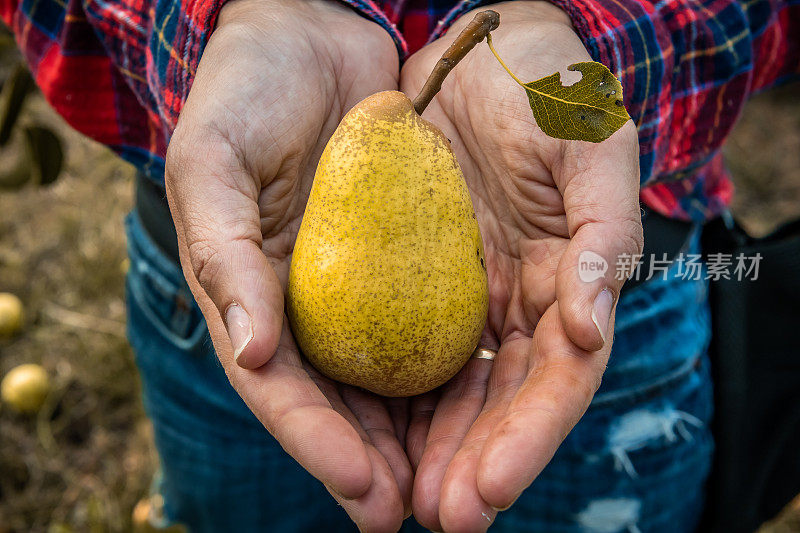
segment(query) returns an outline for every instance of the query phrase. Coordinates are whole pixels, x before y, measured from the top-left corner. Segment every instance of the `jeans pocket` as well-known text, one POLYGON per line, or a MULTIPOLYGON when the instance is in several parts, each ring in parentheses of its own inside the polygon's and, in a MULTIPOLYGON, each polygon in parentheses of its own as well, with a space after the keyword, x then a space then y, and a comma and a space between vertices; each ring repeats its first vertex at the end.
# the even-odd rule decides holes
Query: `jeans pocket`
POLYGON ((702 440, 710 437, 710 424, 713 412, 713 390, 709 370, 708 356, 702 354, 669 373, 644 383, 597 395, 585 415, 565 442, 569 451, 585 457, 612 457, 616 471, 623 470, 635 476, 635 468, 631 458, 643 455, 652 457, 656 454, 667 453, 676 446, 691 445, 698 437, 702 440))
POLYGON ((712 409, 707 357, 702 356, 678 372, 599 396, 560 446, 553 459, 511 510, 498 517, 499 531, 540 531, 574 533, 630 532, 634 531, 668 533, 693 531, 702 511, 703 487, 710 468, 713 446, 709 423, 712 409))
POLYGON ((184 279, 180 267, 162 252, 147 234, 135 211, 130 213, 126 219, 127 244, 130 264, 126 280, 126 288, 129 315, 128 319, 130 339, 135 348, 138 339, 155 335, 181 351, 195 353, 200 350, 207 335, 207 329, 201 313, 184 279))

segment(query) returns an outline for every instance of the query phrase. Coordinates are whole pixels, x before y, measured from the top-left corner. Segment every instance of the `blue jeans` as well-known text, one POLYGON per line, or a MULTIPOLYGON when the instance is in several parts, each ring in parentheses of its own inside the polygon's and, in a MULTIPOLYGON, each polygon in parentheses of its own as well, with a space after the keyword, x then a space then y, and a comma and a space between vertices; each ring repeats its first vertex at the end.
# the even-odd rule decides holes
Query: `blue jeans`
MULTIPOLYGON (((650 280, 623 294, 618 305, 614 348, 604 380, 588 411, 561 446, 551 463, 509 511, 501 513, 491 531, 527 532, 686 532, 694 530, 702 508, 704 483, 709 470, 713 446, 709 426, 712 410, 712 392, 706 352, 710 333, 705 281, 681 281, 673 268, 666 279, 650 280)), ((131 266, 127 278, 128 331, 142 377, 145 407, 155 427, 155 438, 162 464, 157 490, 163 496, 165 520, 185 523, 196 532, 315 531, 355 531, 354 525, 319 483, 298 466, 263 428, 229 384, 213 350, 203 318, 186 285, 179 267, 164 255, 149 238, 134 212, 126 221, 131 266)), ((405 522, 404 531, 423 531, 411 518, 405 522)))

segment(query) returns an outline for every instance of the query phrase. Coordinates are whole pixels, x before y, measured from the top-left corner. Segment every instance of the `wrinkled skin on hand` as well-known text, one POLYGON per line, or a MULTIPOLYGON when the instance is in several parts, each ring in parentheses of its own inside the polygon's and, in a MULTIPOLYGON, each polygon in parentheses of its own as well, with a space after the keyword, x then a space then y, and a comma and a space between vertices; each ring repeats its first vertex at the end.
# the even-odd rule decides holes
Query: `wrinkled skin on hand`
MULTIPOLYGON (((584 413, 600 383, 610 353, 614 324, 613 310, 622 282, 613 278, 619 255, 641 253, 642 235, 638 197, 639 174, 637 134, 631 121, 600 145, 548 138, 535 124, 525 92, 502 69, 485 44, 480 45, 455 68, 423 116, 439 126, 451 141, 473 197, 486 251, 490 298, 489 321, 481 344, 498 351, 495 361, 473 360, 442 390, 414 399, 406 447, 415 472, 413 495, 413 515, 426 527, 450 532, 486 530, 499 509, 507 509, 549 462, 562 440, 584 413), (577 274, 578 255, 584 250, 599 254, 611 265, 605 277, 587 284, 577 274), (593 304, 602 291, 596 312, 593 304)), ((527 82, 560 71, 566 85, 578 80, 579 73, 566 72, 566 65, 591 59, 563 12, 544 2, 512 2, 491 5, 501 16, 500 28, 491 34, 497 51, 520 78, 527 82)), ((413 55, 401 69, 401 90, 416 95, 438 58, 473 14, 465 14, 446 36, 413 55)))

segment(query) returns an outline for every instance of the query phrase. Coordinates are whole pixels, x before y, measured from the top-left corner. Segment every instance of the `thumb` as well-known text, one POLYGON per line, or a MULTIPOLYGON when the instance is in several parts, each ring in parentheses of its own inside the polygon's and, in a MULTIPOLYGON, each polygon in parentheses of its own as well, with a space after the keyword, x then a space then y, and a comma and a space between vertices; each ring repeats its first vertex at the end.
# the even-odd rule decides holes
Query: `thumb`
POLYGON ((167 156, 165 181, 170 209, 176 226, 182 268, 196 299, 210 298, 227 330, 228 339, 211 338, 215 342, 230 342, 233 352, 217 349, 217 353, 232 353, 236 363, 243 368, 253 369, 265 364, 277 349, 283 318, 283 291, 279 279, 261 249, 262 238, 257 200, 259 191, 258 182, 238 165, 238 161, 230 146, 221 142, 203 145, 199 152, 197 140, 185 141, 177 129, 171 140, 167 156), (196 156, 202 152, 202 160, 196 156))
POLYGON ((558 265, 556 277, 556 296, 564 329, 571 341, 583 350, 596 351, 612 341, 613 331, 611 318, 622 286, 629 272, 620 273, 617 268, 635 259, 642 250, 643 241, 640 209, 638 198, 639 183, 638 144, 634 125, 630 122, 603 144, 577 148, 586 152, 577 157, 575 165, 565 164, 563 170, 571 173, 562 177, 564 203, 570 235, 570 241, 558 265))

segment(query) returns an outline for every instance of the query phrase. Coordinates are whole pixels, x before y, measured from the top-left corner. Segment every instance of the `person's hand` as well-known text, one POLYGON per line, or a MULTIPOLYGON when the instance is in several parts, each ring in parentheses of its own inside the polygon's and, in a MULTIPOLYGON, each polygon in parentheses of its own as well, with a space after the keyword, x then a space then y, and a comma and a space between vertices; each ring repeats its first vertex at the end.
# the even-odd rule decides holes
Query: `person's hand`
MULTIPOLYGON (((611 348, 614 326, 614 310, 622 283, 614 277, 618 256, 641 253, 642 233, 638 196, 639 175, 637 134, 632 121, 601 144, 556 140, 545 135, 536 125, 524 91, 504 72, 485 44, 481 44, 453 70, 423 116, 441 128, 451 142, 470 188, 484 240, 489 280, 490 310, 482 346, 499 350, 493 362, 473 358, 461 373, 439 391, 413 400, 406 445, 415 473, 412 503, 415 518, 430 529, 449 532, 486 530, 499 510, 509 507, 550 461, 557 448, 587 408, 600 383, 611 348), (583 283, 578 275, 579 255, 586 250, 601 255, 610 266, 604 278, 583 283)), ((569 64, 592 60, 563 12, 547 3, 522 1, 491 5, 501 16, 500 28, 492 33, 494 45, 510 68, 526 82, 560 71, 568 85, 581 75, 565 71, 569 64)), ((409 58, 401 73, 401 90, 414 97, 448 45, 473 16, 466 13, 445 36, 409 58)))
POLYGON ((378 91, 397 88, 398 58, 395 46, 385 30, 333 1, 235 0, 226 5, 204 53, 169 147, 166 165, 167 194, 177 231, 183 271, 207 321, 216 352, 232 384, 258 418, 289 454, 325 485, 363 531, 397 530, 410 508, 411 470, 402 446, 405 428, 402 406, 349 387, 337 385, 314 371, 300 355, 284 318, 284 294, 291 254, 320 154, 343 115, 362 98, 378 91))

